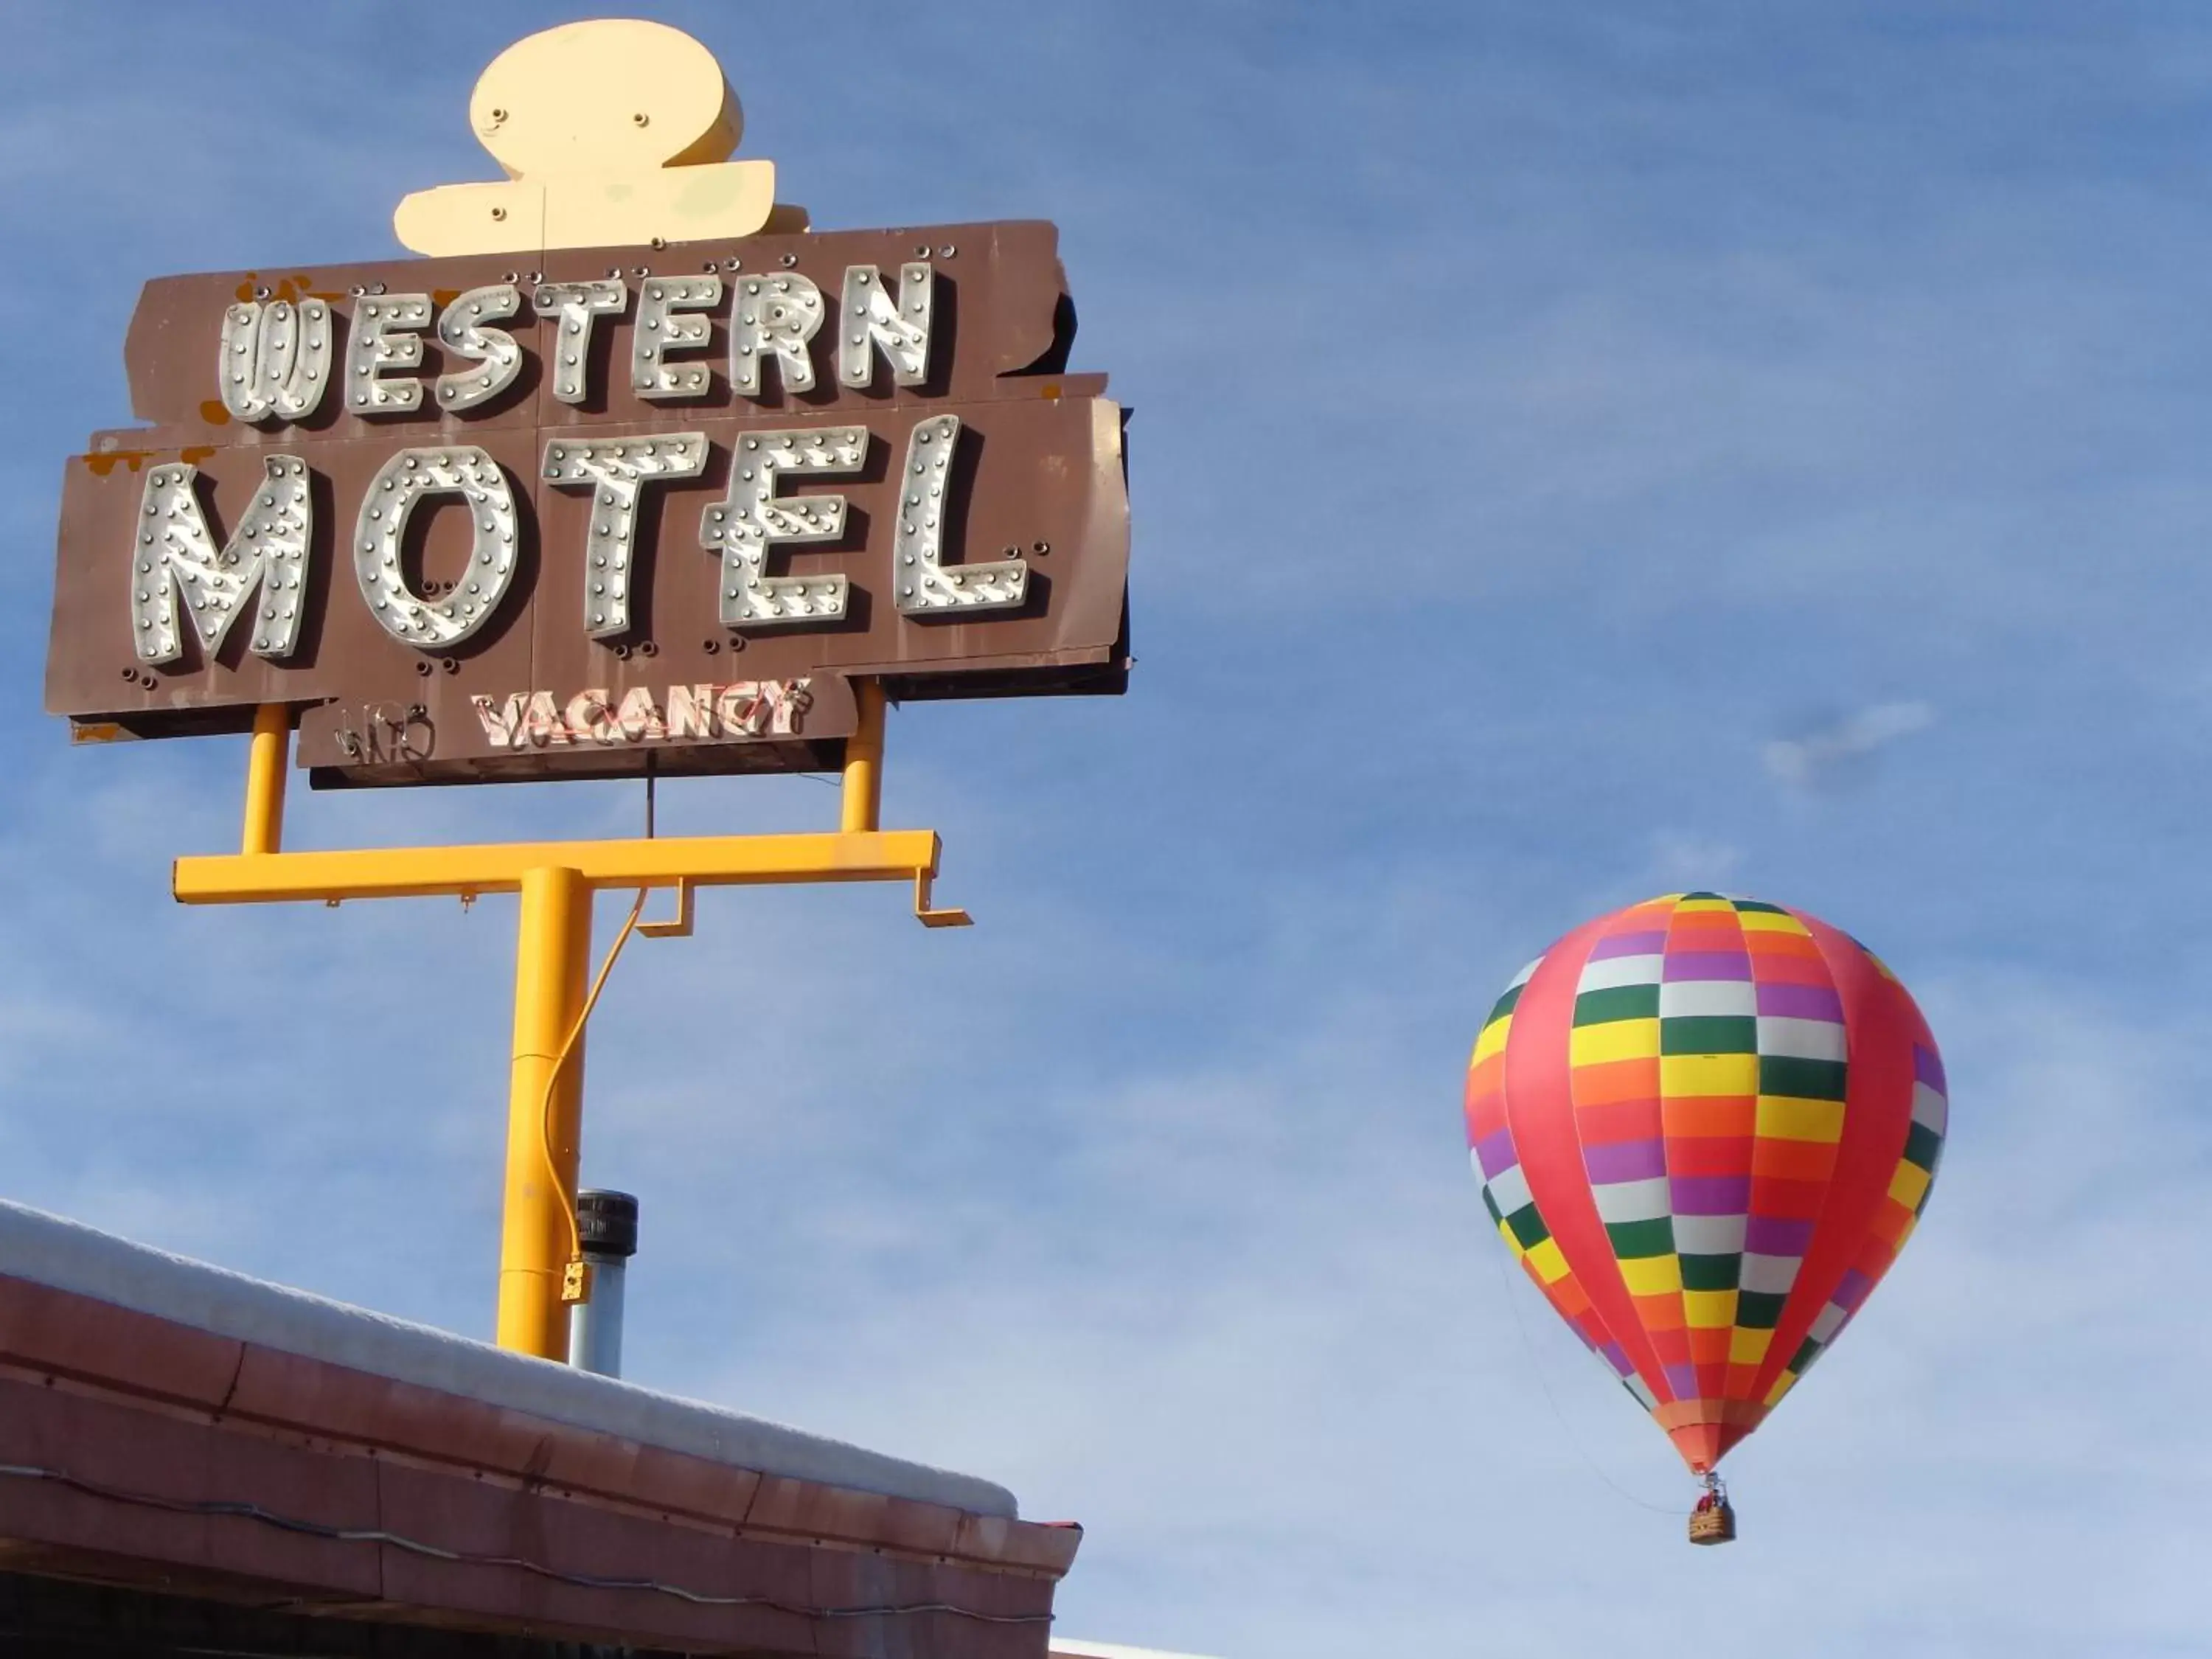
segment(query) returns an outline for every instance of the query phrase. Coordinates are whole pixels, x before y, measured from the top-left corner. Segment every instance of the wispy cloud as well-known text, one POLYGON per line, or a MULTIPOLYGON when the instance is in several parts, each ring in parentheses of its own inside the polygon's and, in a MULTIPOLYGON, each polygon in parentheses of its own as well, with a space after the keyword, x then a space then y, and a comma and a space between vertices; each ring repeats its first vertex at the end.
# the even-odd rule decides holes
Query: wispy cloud
POLYGON ((1743 849, 1739 846, 1712 837, 1676 831, 1662 831, 1652 837, 1651 867, 1655 879, 1669 889, 1722 890, 1745 860, 1743 849))
POLYGON ((1762 751, 1766 770, 1777 781, 1798 789, 1814 789, 1840 781, 1885 746, 1931 726, 1936 718, 1934 708, 1923 701, 1905 701, 1878 703, 1793 738, 1769 742, 1762 751))

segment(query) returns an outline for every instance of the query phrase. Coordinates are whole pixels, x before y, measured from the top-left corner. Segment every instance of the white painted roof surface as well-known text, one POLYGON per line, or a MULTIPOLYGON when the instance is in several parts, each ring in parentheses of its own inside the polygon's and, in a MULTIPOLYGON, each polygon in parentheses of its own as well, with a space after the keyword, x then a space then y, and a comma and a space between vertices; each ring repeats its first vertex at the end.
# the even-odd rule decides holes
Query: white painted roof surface
POLYGON ((511 1352, 143 1246, 43 1212, 0 1200, 0 1273, 200 1328, 216 1335, 452 1394, 738 1468, 1012 1519, 1018 1513, 1012 1493, 994 1483, 866 1450, 839 1441, 511 1352))

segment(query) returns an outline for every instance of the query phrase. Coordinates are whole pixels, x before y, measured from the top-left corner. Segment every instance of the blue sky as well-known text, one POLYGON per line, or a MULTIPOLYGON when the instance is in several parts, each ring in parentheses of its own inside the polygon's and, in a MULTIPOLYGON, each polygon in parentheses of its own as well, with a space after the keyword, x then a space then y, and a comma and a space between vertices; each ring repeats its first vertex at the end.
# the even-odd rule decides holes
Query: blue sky
MULTIPOLYGON (((697 938, 629 953, 592 1031, 586 1177, 645 1198, 628 1349, 637 1379, 1006 1480, 1032 1513, 1091 1528, 1060 1602, 1071 1633, 1258 1659, 1352 1653, 2179 1655, 2212 1650, 2198 1595, 2212 1443, 2194 1406, 2212 1355, 2208 900, 2212 388, 2212 17, 2191 4, 968 5, 915 11, 653 4, 720 53, 747 107, 747 141, 825 228, 1039 216, 1057 220, 1083 322, 1075 366, 1110 370, 1132 422, 1137 669, 1126 700, 919 708, 893 720, 885 814, 945 835, 944 894, 981 925, 926 934, 886 890, 708 896, 697 938), (1729 1551, 1688 1551, 1674 1453, 1503 1266, 1466 1169, 1457 1101, 1475 1023, 1516 967, 1589 913, 1688 884, 1802 905, 1869 939, 1919 993, 1950 1063, 1954 1133, 1926 1224, 1838 1353, 1729 1463, 1747 1537, 1729 1551)), ((588 12, 553 6, 16 4, 0 78, 0 301, 15 382, 0 427, 0 1194, 222 1262, 472 1334, 490 1330, 513 908, 507 903, 182 912, 167 899, 167 860, 233 842, 243 753, 234 739, 72 751, 39 703, 61 458, 127 414, 119 344, 139 282, 157 273, 394 254, 388 214, 406 191, 491 175, 464 120, 473 76, 512 38, 588 12)), ((591 786, 294 799, 292 845, 629 832, 635 791, 591 786)), ((667 830, 827 826, 832 792, 798 779, 668 789, 667 830)))

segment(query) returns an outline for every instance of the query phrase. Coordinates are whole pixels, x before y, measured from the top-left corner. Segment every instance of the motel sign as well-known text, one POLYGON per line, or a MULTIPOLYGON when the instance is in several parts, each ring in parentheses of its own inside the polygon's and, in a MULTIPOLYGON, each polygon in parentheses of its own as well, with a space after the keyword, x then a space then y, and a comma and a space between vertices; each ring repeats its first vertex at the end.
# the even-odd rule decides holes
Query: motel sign
POLYGON ((1103 377, 1065 372, 1074 318, 1050 225, 1012 222, 434 259, 157 279, 147 285, 125 345, 134 408, 148 427, 96 434, 66 477, 46 702, 87 737, 153 737, 246 730, 263 704, 299 709, 299 760, 319 783, 386 784, 826 768, 855 727, 854 680, 877 681, 894 700, 1119 691, 1126 682, 1127 509, 1120 408, 1103 398, 1103 377))

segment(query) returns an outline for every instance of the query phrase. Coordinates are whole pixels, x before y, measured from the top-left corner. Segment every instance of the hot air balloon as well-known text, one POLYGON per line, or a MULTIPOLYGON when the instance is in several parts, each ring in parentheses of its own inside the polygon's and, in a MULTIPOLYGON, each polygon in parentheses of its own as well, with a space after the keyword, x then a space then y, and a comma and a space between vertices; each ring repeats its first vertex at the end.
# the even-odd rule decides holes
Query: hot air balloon
POLYGON ((1855 1316, 1915 1228, 1936 1175, 1948 1122, 1945 1078, 1936 1044, 1910 994, 1881 962, 1850 936, 1804 913, 1770 903, 1698 891, 1659 897, 1592 921, 1565 936, 1514 979, 1492 1009, 1474 1048, 1465 1101, 1468 1139, 1485 1203, 1506 1244, 1553 1307, 1667 1433, 1705 1490, 1690 1520, 1692 1541, 1721 1542, 1734 1535, 1734 1516, 1715 1468, 1730 1448, 1756 1429, 1855 1316))

